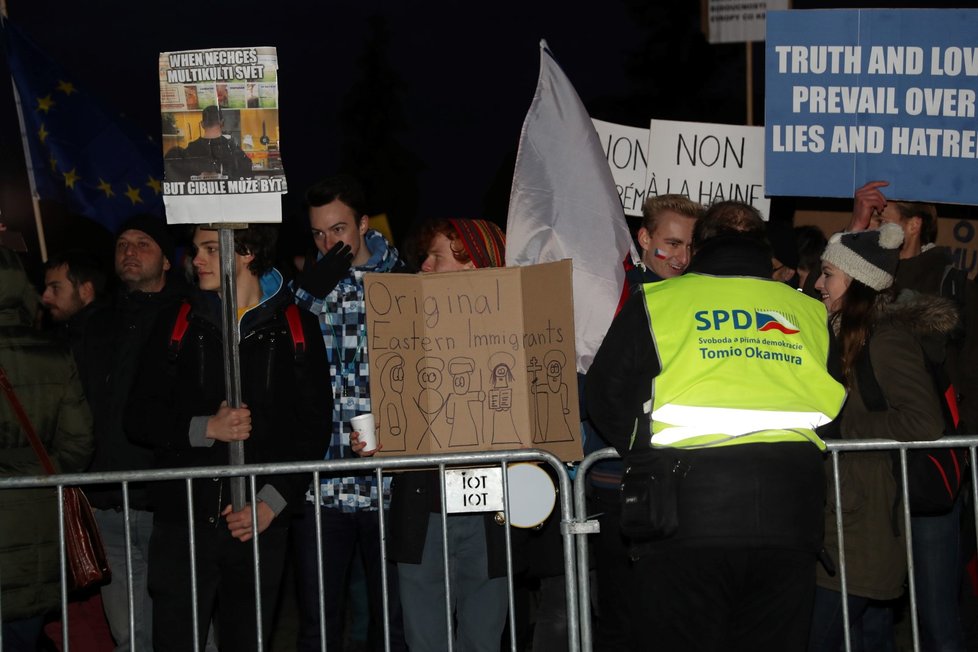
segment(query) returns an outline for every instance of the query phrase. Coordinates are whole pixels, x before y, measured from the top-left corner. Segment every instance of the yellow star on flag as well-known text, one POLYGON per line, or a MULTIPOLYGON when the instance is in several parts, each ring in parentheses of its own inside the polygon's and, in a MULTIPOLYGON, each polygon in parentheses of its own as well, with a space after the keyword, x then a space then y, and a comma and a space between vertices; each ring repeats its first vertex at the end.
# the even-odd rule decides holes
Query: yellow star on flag
POLYGON ((127 191, 125 192, 126 196, 130 199, 133 205, 135 205, 138 203, 144 203, 140 196, 138 188, 134 188, 127 183, 127 191))
POLYGON ((153 190, 156 195, 159 195, 161 191, 161 186, 160 181, 156 179, 151 175, 148 175, 148 180, 145 185, 149 187, 153 190))
POLYGON ((76 168, 72 168, 71 170, 65 173, 64 178, 66 187, 73 189, 75 184, 80 178, 76 172, 76 168))
POLYGON ((38 136, 42 144, 45 143, 46 139, 49 134, 42 123, 38 132, 38 136))
POLYGON ((111 188, 111 184, 99 177, 99 182, 100 182, 97 186, 98 189, 103 191, 106 197, 110 198, 116 195, 111 188))
POLYGON ((59 90, 70 96, 73 93, 77 91, 72 83, 60 79, 57 86, 57 90, 59 90))
POLYGON ((50 94, 42 98, 41 97, 37 98, 38 105, 37 110, 42 112, 48 113, 55 103, 52 99, 50 94))
POLYGON ((49 159, 49 161, 50 165, 53 172, 57 172, 57 161, 53 153, 49 159))

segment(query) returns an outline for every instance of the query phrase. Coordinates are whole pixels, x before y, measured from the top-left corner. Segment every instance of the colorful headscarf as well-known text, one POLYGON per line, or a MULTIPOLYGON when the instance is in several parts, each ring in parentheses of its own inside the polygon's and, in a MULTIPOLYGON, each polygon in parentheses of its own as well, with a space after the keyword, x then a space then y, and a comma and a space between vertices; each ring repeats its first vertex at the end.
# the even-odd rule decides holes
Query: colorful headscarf
POLYGON ((492 222, 481 219, 461 219, 449 218, 448 221, 456 231, 465 249, 476 268, 505 267, 505 236, 499 226, 492 222))

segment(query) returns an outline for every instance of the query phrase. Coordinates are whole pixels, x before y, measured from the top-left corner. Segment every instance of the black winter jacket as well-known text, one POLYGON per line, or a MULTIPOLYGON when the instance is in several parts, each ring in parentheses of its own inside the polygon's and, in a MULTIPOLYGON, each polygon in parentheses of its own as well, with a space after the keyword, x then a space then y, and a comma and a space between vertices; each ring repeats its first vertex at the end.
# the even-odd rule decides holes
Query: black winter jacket
MULTIPOLYGON (((81 345, 74 347, 78 365, 92 409, 95 427, 96 451, 90 470, 95 472, 151 469, 153 465, 152 449, 134 444, 127 437, 123 427, 124 412, 147 339, 160 314, 179 304, 186 295, 185 288, 172 282, 168 282, 160 292, 153 293, 120 291, 113 306, 98 309, 86 321, 81 345)), ((84 490, 93 506, 104 509, 120 508, 123 504, 121 487, 117 485, 90 485, 84 490)), ((141 483, 130 484, 130 507, 137 509, 151 509, 148 493, 141 483)))
MULTIPOLYGON (((245 463, 264 463, 321 460, 329 442, 332 396, 324 346, 316 318, 299 310, 306 351, 297 357, 285 313, 293 298, 274 269, 262 278, 263 293, 267 298, 244 314, 239 323, 242 400, 251 409, 252 433, 244 443, 245 463)), ((228 443, 207 439, 192 445, 192 419, 214 415, 226 398, 219 296, 213 292, 194 293, 188 327, 178 353, 171 352, 170 341, 179 306, 162 314, 148 341, 126 411, 126 431, 137 444, 153 447, 158 469, 226 465, 229 457, 228 443)), ((257 495, 279 514, 283 499, 290 508, 300 505, 311 476, 291 474, 256 477, 257 495)), ((231 502, 229 479, 201 479, 194 482, 194 515, 197 522, 218 524, 221 510, 231 502)), ((157 520, 186 524, 186 500, 183 482, 152 483, 150 490, 157 520)), ((272 525, 284 525, 288 519, 276 518, 272 525)))

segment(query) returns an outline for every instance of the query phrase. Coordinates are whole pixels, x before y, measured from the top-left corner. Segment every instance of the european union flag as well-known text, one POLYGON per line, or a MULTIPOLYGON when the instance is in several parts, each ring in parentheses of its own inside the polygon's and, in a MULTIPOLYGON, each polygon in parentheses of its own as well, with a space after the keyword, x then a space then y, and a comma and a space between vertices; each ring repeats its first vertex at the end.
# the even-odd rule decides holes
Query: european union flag
POLYGON ((20 103, 28 155, 28 168, 34 192, 41 198, 63 202, 73 210, 101 224, 114 233, 127 218, 139 213, 164 214, 161 191, 162 165, 161 149, 150 138, 123 118, 107 110, 81 88, 8 20, 3 20, 0 31, 20 103))

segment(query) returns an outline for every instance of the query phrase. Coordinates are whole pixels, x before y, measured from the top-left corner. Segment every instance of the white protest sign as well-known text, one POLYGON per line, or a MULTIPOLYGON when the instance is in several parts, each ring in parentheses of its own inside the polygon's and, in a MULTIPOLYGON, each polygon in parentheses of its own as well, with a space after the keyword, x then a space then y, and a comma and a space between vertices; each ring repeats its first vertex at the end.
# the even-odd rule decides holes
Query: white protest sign
POLYGON ((277 55, 274 47, 243 47, 160 53, 159 74, 164 164, 163 192, 168 224, 281 222, 281 195, 286 192, 286 181, 280 153, 279 137, 277 55))
MULTIPOLYGON (((542 524, 554 510, 556 503, 556 492, 554 484, 547 472, 535 463, 517 463, 508 465, 509 513, 509 524, 521 528, 533 528, 542 524)), ((445 490, 447 513, 504 512, 504 498, 502 488, 502 475, 500 466, 461 469, 446 469, 445 474, 445 490)))
POLYGON ((641 216, 641 209, 646 197, 646 181, 648 158, 649 130, 592 119, 615 182, 617 192, 621 201, 626 215, 641 216))
POLYGON ((447 514, 493 511, 502 511, 504 507, 501 467, 482 467, 463 469, 446 469, 445 474, 445 493, 447 514))
POLYGON ((764 128, 704 123, 652 120, 650 126, 649 165, 647 197, 678 193, 705 206, 724 200, 741 201, 752 205, 767 219, 771 201, 764 196, 764 128))
POLYGON ((754 41, 765 41, 767 11, 788 9, 788 0, 708 0, 707 13, 709 43, 728 43, 754 41))

